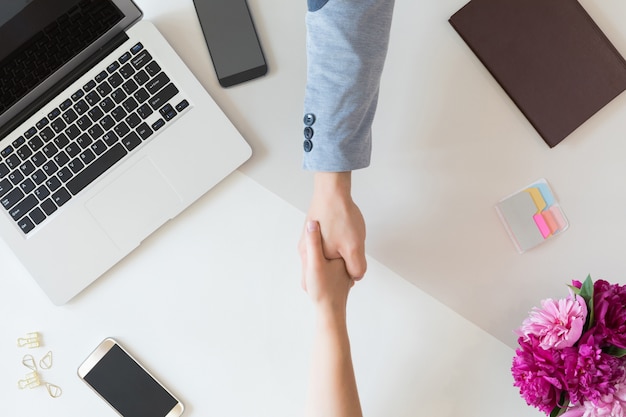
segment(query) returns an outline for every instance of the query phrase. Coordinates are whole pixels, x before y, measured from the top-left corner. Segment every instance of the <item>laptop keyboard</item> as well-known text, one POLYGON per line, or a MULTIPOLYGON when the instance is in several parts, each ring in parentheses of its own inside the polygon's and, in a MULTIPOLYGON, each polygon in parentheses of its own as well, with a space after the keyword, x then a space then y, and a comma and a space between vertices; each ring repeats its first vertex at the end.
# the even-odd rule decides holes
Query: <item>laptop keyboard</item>
POLYGON ((179 91, 142 43, 137 43, 97 75, 50 112, 11 144, 0 151, 0 203, 25 234, 30 233, 47 218, 120 160, 132 152, 190 105, 186 99, 178 99, 175 104, 170 102, 179 91))

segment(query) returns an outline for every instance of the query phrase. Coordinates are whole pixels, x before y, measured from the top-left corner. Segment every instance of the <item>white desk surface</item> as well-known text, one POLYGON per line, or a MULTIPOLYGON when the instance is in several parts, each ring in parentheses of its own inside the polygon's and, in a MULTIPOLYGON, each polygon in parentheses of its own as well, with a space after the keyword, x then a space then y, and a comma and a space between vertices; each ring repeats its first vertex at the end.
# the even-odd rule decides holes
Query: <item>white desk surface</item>
MULTIPOLYGON (((174 221, 163 227, 137 250, 70 303, 60 308, 52 305, 4 245, 0 245, 3 285, 0 295, 0 315, 4 318, 0 340, 0 385, 6 416, 112 416, 116 414, 76 376, 76 368, 104 337, 116 337, 186 404, 186 416, 244 416, 291 417, 302 415, 312 342, 313 310, 305 293, 300 289, 300 264, 294 247, 305 215, 243 174, 236 172, 174 221), (43 387, 19 392, 16 382, 29 370, 20 363, 24 354, 32 354, 37 361, 51 349, 53 353, 53 368, 41 371, 42 378, 63 388, 63 396, 51 399, 43 387), (41 331, 45 346, 37 349, 16 348, 16 339, 31 331, 41 331)), ((349 301, 349 323, 355 368, 365 415, 373 417, 456 416, 499 417, 503 414, 534 417, 538 413, 526 406, 513 387, 509 369, 514 351, 371 258, 369 276, 355 287, 349 301)))
MULTIPOLYGON (((590 274, 616 281, 624 274, 621 245, 624 234, 622 185, 626 167, 622 160, 625 149, 626 99, 623 94, 553 150, 549 149, 446 21, 466 0, 426 2, 398 0, 376 122, 373 166, 355 174, 355 197, 367 219, 370 269, 365 280, 356 287, 350 301, 350 325, 356 369, 366 416, 467 415, 472 416, 539 415, 520 400, 509 375, 514 329, 541 298, 563 295, 566 281, 590 274), (492 207, 499 199, 542 176, 551 183, 571 224, 570 231, 526 254, 517 255, 492 207)), ((156 24, 252 145, 255 155, 243 168, 150 238, 140 248, 65 307, 53 307, 7 249, 0 243, 1 313, 4 318, 0 346, 0 390, 9 401, 8 416, 114 415, 75 375, 77 365, 104 337, 116 336, 187 403, 187 416, 298 416, 304 399, 312 318, 308 300, 299 287, 300 266, 295 248, 311 189, 311 175, 300 170, 303 90, 305 81, 304 0, 249 0, 271 69, 265 78, 226 90, 217 84, 191 1, 137 0, 147 18, 156 24), (55 366, 42 376, 65 389, 62 397, 54 401, 42 390, 18 392, 15 384, 25 370, 19 362, 26 352, 41 356, 50 349, 54 352, 55 366), (35 329, 44 333, 45 347, 32 352, 15 348, 16 338, 35 329)), ((626 7, 620 0, 582 1, 584 6, 621 52, 626 55, 626 30, 620 22, 626 7)))
MULTIPOLYGON (((374 127, 373 165, 354 174, 354 197, 364 213, 368 229, 367 253, 513 348, 516 341, 512 331, 542 298, 565 296, 570 279, 584 279, 588 274, 613 281, 624 280, 623 244, 626 233, 624 188, 626 175, 626 94, 619 96, 555 148, 550 150, 516 107, 446 20, 465 4, 467 0, 444 0, 430 1, 396 0, 389 52, 382 81, 380 101, 374 127), (552 186, 571 225, 568 231, 523 255, 517 254, 493 207, 502 198, 540 178, 546 178, 552 186)), ((271 68, 268 77, 227 90, 218 87, 191 2, 144 1, 147 17, 154 21, 253 146, 254 156, 241 171, 301 210, 307 209, 311 191, 311 174, 300 171, 302 147, 302 104, 305 81, 305 0, 249 0, 271 68)), ((620 0, 580 1, 622 55, 626 56, 626 27, 622 21, 626 13, 626 3, 620 0)))

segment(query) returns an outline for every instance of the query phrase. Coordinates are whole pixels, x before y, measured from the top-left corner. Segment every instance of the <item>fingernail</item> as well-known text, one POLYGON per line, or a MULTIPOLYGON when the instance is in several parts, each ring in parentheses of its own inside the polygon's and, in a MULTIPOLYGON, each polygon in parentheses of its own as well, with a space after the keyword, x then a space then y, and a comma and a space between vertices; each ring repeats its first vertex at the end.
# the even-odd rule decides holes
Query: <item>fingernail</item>
POLYGON ((307 224, 307 230, 308 232, 312 232, 318 230, 319 228, 319 223, 316 221, 308 221, 307 224))

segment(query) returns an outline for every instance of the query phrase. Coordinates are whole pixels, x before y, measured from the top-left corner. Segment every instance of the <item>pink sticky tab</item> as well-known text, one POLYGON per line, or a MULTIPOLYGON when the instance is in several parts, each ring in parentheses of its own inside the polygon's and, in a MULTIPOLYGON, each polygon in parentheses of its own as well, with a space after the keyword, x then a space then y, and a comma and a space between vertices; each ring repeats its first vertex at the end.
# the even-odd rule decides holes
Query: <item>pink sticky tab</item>
POLYGON ((549 227, 546 222, 541 213, 536 213, 538 214, 533 215, 533 219, 539 230, 541 234, 544 239, 550 236, 551 232, 549 227))
POLYGON ((541 213, 541 214, 549 228, 552 234, 556 233, 559 229, 559 227, 551 211, 550 210, 546 210, 542 212, 541 213))
POLYGON ((567 226, 567 222, 564 217, 562 212, 558 206, 553 206, 549 208, 549 210, 558 226, 558 229, 561 230, 565 228, 567 226))

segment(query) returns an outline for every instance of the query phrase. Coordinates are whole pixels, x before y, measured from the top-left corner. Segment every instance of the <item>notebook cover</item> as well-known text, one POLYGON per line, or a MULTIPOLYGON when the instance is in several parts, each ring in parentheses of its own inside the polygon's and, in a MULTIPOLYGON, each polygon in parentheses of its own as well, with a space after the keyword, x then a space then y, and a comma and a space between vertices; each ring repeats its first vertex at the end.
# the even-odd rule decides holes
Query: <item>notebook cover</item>
POLYGON ((555 146, 609 102, 626 89, 626 63, 623 58, 579 3, 575 0, 472 0, 449 19, 450 23, 503 88, 550 147, 555 146))

